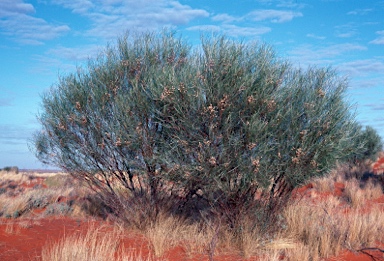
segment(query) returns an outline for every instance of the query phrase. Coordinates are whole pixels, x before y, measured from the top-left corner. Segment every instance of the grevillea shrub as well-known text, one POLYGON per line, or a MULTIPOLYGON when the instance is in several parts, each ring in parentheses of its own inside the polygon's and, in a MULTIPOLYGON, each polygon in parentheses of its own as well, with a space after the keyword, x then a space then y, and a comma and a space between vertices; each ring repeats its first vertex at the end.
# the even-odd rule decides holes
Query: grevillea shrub
POLYGON ((315 176, 322 176, 339 161, 364 153, 364 144, 358 141, 361 130, 350 111, 350 105, 343 99, 347 83, 329 68, 297 69, 277 57, 271 47, 256 43, 240 43, 224 37, 202 38, 201 45, 193 48, 172 33, 165 32, 160 34, 127 35, 119 39, 116 46, 109 47, 98 57, 89 61, 87 66, 60 78, 59 82, 43 95, 40 119, 42 131, 36 134, 33 141, 37 157, 44 162, 57 166, 88 183, 110 207, 111 213, 121 216, 130 209, 155 218, 161 209, 173 209, 175 201, 178 211, 184 211, 192 206, 199 211, 210 210, 223 216, 232 227, 241 214, 255 204, 255 193, 262 190, 262 197, 270 208, 281 198, 289 194, 294 187, 315 176))

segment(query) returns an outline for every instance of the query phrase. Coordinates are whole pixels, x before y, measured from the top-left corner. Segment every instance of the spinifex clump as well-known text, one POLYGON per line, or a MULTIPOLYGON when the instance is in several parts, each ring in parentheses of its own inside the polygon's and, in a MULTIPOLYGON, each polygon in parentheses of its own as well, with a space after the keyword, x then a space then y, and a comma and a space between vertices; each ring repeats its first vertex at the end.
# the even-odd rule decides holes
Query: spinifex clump
POLYGON ((245 213, 256 213, 256 218, 262 218, 263 213, 256 211, 253 206, 262 206, 266 209, 273 209, 278 200, 288 195, 294 187, 315 176, 322 176, 340 160, 347 160, 365 153, 365 141, 343 96, 347 84, 331 70, 322 68, 296 69, 277 57, 271 47, 254 43, 239 43, 224 37, 202 38, 201 46, 193 48, 170 32, 160 34, 127 35, 119 40, 117 46, 107 48, 103 54, 75 73, 61 77, 59 83, 43 96, 43 108, 40 117, 43 130, 34 137, 37 157, 44 162, 55 165, 84 180, 97 191, 108 206, 111 213, 138 225, 145 220, 154 220, 161 211, 193 214, 206 212, 219 214, 232 229, 245 213), (127 214, 133 211, 143 214, 143 219, 134 220, 127 214), (261 198, 254 195, 261 192, 261 198))

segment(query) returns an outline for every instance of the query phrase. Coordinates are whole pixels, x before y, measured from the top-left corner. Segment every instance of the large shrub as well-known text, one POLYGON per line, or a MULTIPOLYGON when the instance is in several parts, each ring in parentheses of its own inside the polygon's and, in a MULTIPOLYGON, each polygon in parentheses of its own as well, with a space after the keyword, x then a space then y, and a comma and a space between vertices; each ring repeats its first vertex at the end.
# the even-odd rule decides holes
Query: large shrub
POLYGON ((362 145, 355 139, 361 132, 343 96, 347 84, 330 69, 319 68, 296 69, 277 57, 271 47, 254 43, 239 43, 223 37, 203 38, 201 46, 193 48, 170 32, 161 34, 129 35, 119 39, 117 46, 108 48, 97 59, 91 60, 86 68, 79 68, 77 72, 61 77, 59 83, 43 96, 43 108, 40 117, 42 131, 36 134, 34 141, 38 158, 45 162, 62 168, 76 177, 84 179, 102 196, 117 214, 142 200, 149 203, 146 215, 156 216, 162 204, 174 194, 182 202, 177 206, 181 209, 197 199, 202 203, 195 206, 218 210, 231 222, 254 201, 256 190, 263 191, 263 195, 271 202, 288 194, 296 186, 314 176, 324 175, 338 161, 362 153, 362 145), (133 198, 127 207, 128 195, 133 198))

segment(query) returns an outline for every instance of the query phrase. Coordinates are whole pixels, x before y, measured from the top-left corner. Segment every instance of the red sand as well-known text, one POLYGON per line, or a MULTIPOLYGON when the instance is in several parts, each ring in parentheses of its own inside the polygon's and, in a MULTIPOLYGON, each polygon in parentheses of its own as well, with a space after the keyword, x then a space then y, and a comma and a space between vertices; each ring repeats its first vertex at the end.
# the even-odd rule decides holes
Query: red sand
POLYGON ((376 174, 384 174, 384 156, 380 158, 374 163, 372 169, 373 167, 373 172, 376 174))
POLYGON ((61 238, 66 234, 79 230, 85 227, 84 223, 72 219, 64 218, 49 218, 51 219, 29 220, 23 220, 1 219, 2 223, 0 226, 0 260, 5 261, 12 261, 16 260, 21 261, 25 261, 40 260, 42 246, 51 241, 55 241, 61 238), (12 226, 11 223, 13 223, 13 233, 5 232, 8 226, 12 226), (17 222, 23 222, 31 224, 20 227, 17 222), (9 223, 7 225, 3 223, 9 223))
POLYGON ((370 250, 366 250, 365 253, 358 252, 356 253, 349 251, 345 251, 337 257, 329 258, 325 260, 327 261, 380 261, 384 260, 384 253, 380 252, 381 251, 370 250))

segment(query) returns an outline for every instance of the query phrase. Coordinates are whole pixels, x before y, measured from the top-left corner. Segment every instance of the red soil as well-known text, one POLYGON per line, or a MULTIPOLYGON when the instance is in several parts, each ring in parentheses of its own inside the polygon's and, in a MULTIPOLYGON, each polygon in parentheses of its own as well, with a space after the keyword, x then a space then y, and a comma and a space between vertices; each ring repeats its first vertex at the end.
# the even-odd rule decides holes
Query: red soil
POLYGON ((75 220, 67 218, 51 218, 49 219, 29 220, 25 220, 26 224, 20 225, 18 221, 7 219, 1 219, 2 224, 0 226, 0 260, 5 261, 17 260, 24 261, 40 260, 42 246, 51 241, 55 241, 61 238, 66 234, 84 229, 87 227, 86 223, 79 222, 75 220), (6 232, 7 226, 13 226, 13 232, 6 232))
POLYGON ((345 251, 338 256, 339 257, 334 257, 326 259, 326 261, 373 261, 377 261, 384 260, 384 253, 383 253, 378 250, 363 250, 363 252, 357 252, 357 253, 349 251, 345 251))
POLYGON ((384 174, 384 156, 381 157, 374 163, 372 169, 373 167, 373 172, 376 174, 384 174))
POLYGON ((47 188, 47 187, 44 183, 45 179, 40 177, 38 177, 36 178, 30 179, 29 181, 19 184, 20 187, 27 188, 31 188, 38 187, 38 186, 43 188, 47 188))

